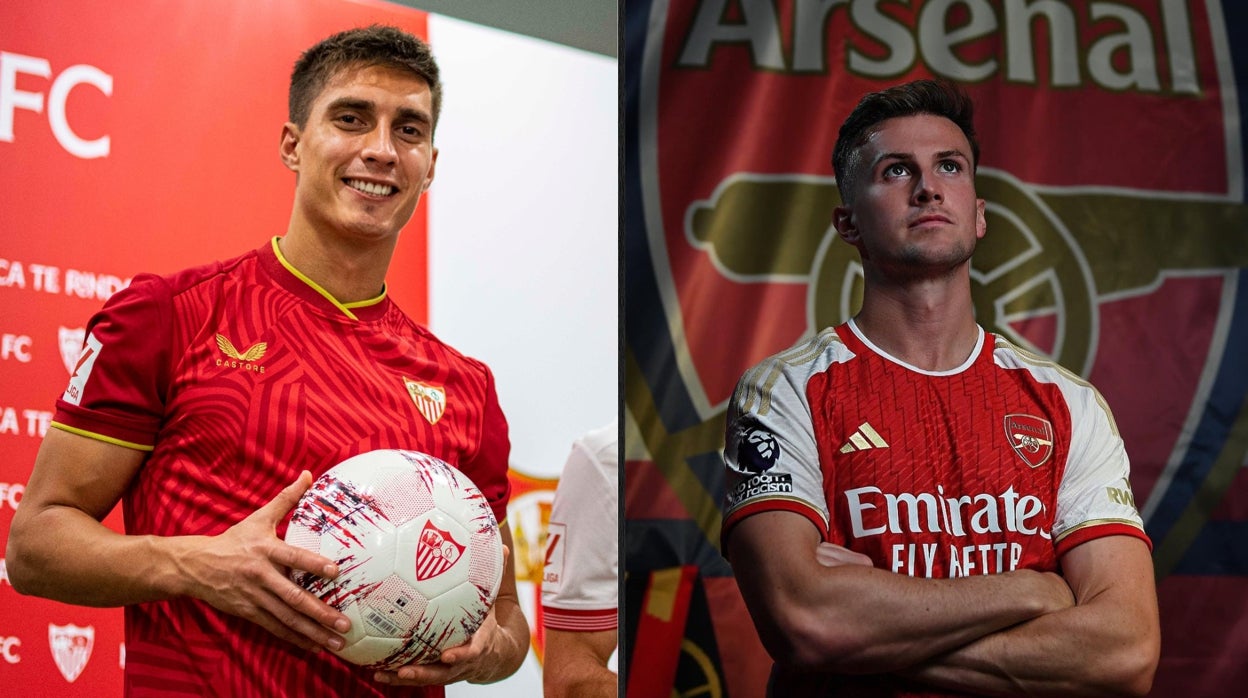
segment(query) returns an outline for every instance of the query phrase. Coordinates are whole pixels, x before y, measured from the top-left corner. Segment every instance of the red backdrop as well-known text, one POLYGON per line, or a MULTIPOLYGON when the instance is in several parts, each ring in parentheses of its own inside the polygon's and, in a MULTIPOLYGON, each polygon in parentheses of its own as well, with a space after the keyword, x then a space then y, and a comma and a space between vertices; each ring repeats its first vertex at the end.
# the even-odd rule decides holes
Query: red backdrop
MULTIPOLYGON (((301 51, 325 36, 355 26, 384 22, 426 36, 426 14, 371 0, 308 0, 92 3, 52 0, 38 3, 0 2, 0 446, 0 545, 5 539, 56 398, 65 388, 69 374, 61 344, 66 341, 71 361, 81 343, 80 329, 109 296, 140 271, 165 272, 243 253, 286 231, 295 178, 277 158, 290 70, 301 51)), ((0 556, 0 695, 120 696, 124 653, 120 610, 71 606, 18 595, 9 585, 0 556), (52 633, 71 651, 53 652, 52 633)), ((426 212, 423 203, 404 232, 388 279, 391 295, 420 322, 427 316, 426 212)), ((119 511, 106 521, 120 531, 119 511)))

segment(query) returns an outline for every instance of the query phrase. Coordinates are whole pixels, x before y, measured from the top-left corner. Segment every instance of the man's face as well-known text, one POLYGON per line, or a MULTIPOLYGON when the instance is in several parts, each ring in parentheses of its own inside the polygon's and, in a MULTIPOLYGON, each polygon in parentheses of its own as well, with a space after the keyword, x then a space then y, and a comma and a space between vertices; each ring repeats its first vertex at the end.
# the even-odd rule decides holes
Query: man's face
POLYGON ((284 126, 281 151, 284 163, 297 174, 294 220, 322 232, 332 232, 367 241, 395 235, 409 221, 420 198, 433 179, 437 151, 432 142, 432 98, 427 82, 405 71, 379 66, 349 66, 333 76, 313 102, 304 128, 291 123, 284 126))
POLYGON ((945 117, 924 114, 890 119, 881 123, 862 151, 861 169, 853 204, 837 208, 835 224, 842 237, 859 249, 865 264, 891 276, 906 278, 946 273, 966 262, 985 231, 984 201, 975 197, 970 144, 957 125, 945 117))

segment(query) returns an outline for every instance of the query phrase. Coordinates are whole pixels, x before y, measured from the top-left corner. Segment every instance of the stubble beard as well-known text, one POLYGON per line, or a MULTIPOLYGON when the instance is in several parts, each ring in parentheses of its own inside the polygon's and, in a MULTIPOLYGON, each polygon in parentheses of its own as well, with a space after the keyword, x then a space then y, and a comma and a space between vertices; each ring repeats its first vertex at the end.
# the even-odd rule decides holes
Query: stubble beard
POLYGON ((887 278, 905 282, 940 279, 952 275, 969 263, 975 248, 975 241, 968 243, 960 241, 953 246, 934 251, 920 244, 907 244, 895 255, 877 265, 887 278))

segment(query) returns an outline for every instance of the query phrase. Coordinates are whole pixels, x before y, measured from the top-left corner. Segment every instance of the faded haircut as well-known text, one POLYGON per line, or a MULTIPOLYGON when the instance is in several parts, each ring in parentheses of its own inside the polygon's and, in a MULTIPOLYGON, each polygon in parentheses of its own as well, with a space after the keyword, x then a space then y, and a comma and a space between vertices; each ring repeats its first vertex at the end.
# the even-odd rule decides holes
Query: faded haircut
POLYGON ((977 168, 979 161, 979 148, 973 124, 973 101, 949 81, 917 80, 865 95, 842 124, 833 152, 832 161, 837 183, 843 202, 851 204, 860 175, 862 149, 878 129, 879 123, 892 118, 925 114, 944 117, 956 124, 967 138, 972 150, 972 172, 977 168))

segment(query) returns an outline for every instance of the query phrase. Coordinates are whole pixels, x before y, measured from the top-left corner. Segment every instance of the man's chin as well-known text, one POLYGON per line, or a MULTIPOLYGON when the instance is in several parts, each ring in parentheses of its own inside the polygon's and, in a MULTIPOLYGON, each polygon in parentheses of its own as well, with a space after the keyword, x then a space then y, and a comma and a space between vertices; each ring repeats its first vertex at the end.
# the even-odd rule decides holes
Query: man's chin
POLYGON ((348 236, 363 241, 382 241, 396 237, 408 221, 399 222, 392 219, 381 220, 361 219, 346 222, 342 227, 343 232, 348 236))

